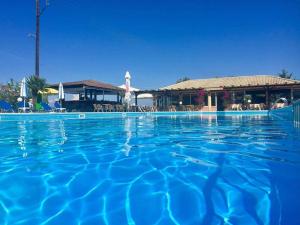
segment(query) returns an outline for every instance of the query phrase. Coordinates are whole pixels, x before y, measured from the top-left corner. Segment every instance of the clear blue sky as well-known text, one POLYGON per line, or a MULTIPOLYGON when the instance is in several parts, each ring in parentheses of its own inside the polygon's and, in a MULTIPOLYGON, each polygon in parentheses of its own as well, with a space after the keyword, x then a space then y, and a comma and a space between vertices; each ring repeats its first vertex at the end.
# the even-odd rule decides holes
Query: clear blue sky
MULTIPOLYGON (((50 0, 51 5, 45 12, 41 19, 41 75, 50 82, 79 80, 84 79, 94 79, 119 85, 123 83, 123 78, 127 69, 131 72, 133 86, 141 88, 157 88, 174 82, 182 76, 188 76, 192 78, 200 78, 231 75, 266 74, 276 74, 284 67, 300 79, 300 0, 235 0, 204 0, 200 1, 190 0, 118 0, 101 1, 85 0, 50 0)), ((27 37, 28 33, 35 31, 35 0, 2 0, 0 4, 0 82, 6 82, 9 78, 20 79, 24 76, 34 74, 34 39, 27 37)))

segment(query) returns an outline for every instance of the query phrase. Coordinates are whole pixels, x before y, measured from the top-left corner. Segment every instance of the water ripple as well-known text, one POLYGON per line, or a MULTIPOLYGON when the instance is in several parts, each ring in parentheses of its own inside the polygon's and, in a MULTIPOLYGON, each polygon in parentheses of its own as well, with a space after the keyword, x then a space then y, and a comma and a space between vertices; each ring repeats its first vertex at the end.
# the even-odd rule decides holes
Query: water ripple
POLYGON ((291 201, 300 198, 300 180, 298 173, 300 166, 300 134, 290 123, 283 123, 266 116, 251 117, 229 116, 205 116, 158 116, 111 118, 75 120, 25 121, 0 121, 0 224, 152 224, 300 224, 300 218, 296 212, 300 205, 299 201, 291 201))

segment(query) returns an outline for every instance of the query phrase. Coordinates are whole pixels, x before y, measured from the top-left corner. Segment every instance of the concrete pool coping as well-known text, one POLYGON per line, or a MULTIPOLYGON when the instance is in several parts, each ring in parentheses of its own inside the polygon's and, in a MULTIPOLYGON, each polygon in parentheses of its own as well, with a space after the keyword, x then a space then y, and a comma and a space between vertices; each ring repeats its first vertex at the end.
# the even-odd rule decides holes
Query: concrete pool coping
POLYGON ((148 116, 193 116, 210 115, 214 116, 218 115, 223 116, 265 116, 269 115, 269 110, 246 110, 244 111, 220 111, 216 112, 200 111, 190 111, 168 112, 68 112, 62 113, 58 112, 48 113, 0 113, 0 121, 31 120, 37 120, 70 119, 86 119, 109 118, 121 118, 125 117, 148 116))

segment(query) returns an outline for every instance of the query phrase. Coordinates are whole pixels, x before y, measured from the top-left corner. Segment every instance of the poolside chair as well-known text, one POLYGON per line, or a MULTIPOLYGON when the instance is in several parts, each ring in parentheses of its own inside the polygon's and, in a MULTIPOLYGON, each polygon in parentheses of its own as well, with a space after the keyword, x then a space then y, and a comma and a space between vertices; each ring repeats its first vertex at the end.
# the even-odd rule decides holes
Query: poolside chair
POLYGON ((120 112, 120 108, 119 105, 115 105, 115 110, 116 112, 120 112))
POLYGON ((119 112, 124 112, 125 110, 125 106, 123 105, 119 105, 118 108, 119 108, 119 112))
POLYGON ((52 112, 53 110, 47 103, 43 102, 40 103, 40 104, 42 107, 43 111, 48 112, 52 112))
POLYGON ((146 111, 142 106, 138 106, 138 112, 146 112, 146 111))
POLYGON ((103 108, 101 104, 93 104, 94 110, 94 112, 103 112, 103 108))
POLYGON ((187 105, 186 107, 186 111, 194 111, 194 105, 187 105))
POLYGON ((110 104, 103 104, 104 110, 104 111, 109 112, 113 112, 113 106, 110 104))
POLYGON ((266 108, 266 104, 262 103, 260 103, 260 106, 261 110, 265 110, 266 108))
POLYGON ((98 104, 98 111, 101 112, 99 111, 103 112, 103 106, 100 104, 98 104))
POLYGON ((231 110, 242 111, 242 104, 231 104, 231 110))
POLYGON ((243 111, 243 107, 241 103, 237 104, 237 110, 243 111))
POLYGON ((56 102, 54 103, 55 111, 64 112, 66 111, 66 108, 63 108, 59 102, 56 102))
POLYGON ((25 104, 25 108, 24 106, 24 102, 22 101, 23 102, 18 102, 17 104, 18 108, 18 112, 31 112, 32 111, 31 108, 30 108, 28 103, 26 101, 25 104))
POLYGON ((260 104, 254 104, 254 109, 257 110, 261 110, 260 104))
POLYGON ((120 112, 125 112, 125 106, 123 105, 119 105, 119 108, 120 112))
POLYGON ((43 108, 41 104, 39 103, 35 103, 35 107, 34 107, 36 111, 41 112, 39 111, 43 111, 43 108))
POLYGON ((176 106, 174 105, 172 105, 168 107, 168 111, 171 112, 176 112, 176 106))
POLYGON ((0 111, 3 112, 14 112, 13 107, 7 102, 3 100, 0 100, 0 111))
POLYGON ((152 106, 150 110, 152 111, 150 112, 157 112, 158 110, 157 106, 152 106))
POLYGON ((198 105, 197 106, 196 105, 194 109, 196 110, 194 111, 202 111, 203 106, 202 105, 198 105))
POLYGON ((93 104, 93 106, 94 112, 98 112, 98 104, 93 104))

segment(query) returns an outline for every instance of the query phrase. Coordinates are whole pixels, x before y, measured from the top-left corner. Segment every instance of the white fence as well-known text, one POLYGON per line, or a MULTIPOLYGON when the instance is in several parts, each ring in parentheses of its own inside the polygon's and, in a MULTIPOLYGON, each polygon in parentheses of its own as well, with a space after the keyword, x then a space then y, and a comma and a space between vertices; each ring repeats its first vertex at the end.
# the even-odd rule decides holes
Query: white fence
POLYGON ((300 100, 299 100, 293 103, 293 117, 294 123, 296 127, 300 127, 300 100))

